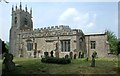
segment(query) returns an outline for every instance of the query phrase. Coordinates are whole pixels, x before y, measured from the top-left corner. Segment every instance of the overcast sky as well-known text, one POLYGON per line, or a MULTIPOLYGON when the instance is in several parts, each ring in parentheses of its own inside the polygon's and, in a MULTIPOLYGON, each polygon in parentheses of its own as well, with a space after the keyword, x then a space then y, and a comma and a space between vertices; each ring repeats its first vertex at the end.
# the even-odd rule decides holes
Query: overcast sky
MULTIPOLYGON (((58 26, 62 24, 63 25, 68 25, 72 28, 81 29, 85 34, 92 33, 104 33, 106 29, 108 29, 112 31, 118 36, 118 2, 24 2, 23 0, 22 4, 22 8, 25 9, 25 5, 27 4, 28 8, 28 12, 31 7, 32 7, 33 13, 33 24, 34 28, 39 28, 51 26, 58 26)), ((19 8, 19 1, 17 2, 11 2, 7 4, 3 3, 5 2, 0 3, 0 37, 2 40, 9 41, 9 32, 11 25, 11 15, 12 6, 13 4, 15 8, 16 4, 19 8)))

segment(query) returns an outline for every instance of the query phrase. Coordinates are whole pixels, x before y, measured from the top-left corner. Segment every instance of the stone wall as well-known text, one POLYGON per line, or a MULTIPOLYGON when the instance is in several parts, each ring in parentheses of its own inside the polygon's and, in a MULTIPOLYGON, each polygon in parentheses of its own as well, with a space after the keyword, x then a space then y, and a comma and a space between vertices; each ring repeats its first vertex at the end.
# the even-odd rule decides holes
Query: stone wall
POLYGON ((92 54, 95 50, 97 53, 98 57, 106 57, 107 55, 107 51, 108 53, 109 48, 107 40, 107 35, 105 34, 92 34, 90 35, 86 35, 85 37, 86 41, 87 55, 89 57, 91 57, 92 54), (91 49, 91 41, 96 41, 96 48, 95 49, 91 49))
MULTIPOLYGON (((56 47, 56 43, 58 43, 59 47, 57 48, 60 48, 56 51, 59 51, 60 55, 60 57, 64 57, 67 53, 65 52, 61 52, 61 41, 64 40, 70 40, 70 51, 73 51, 74 53, 75 49, 77 51, 82 51, 80 50, 85 51, 87 50, 83 50, 83 48, 87 48, 83 45, 84 46, 79 48, 79 39, 83 37, 84 41, 83 39, 82 44, 85 43, 84 35, 82 31, 78 29, 70 29, 69 26, 65 26, 61 25, 59 26, 52 27, 54 26, 49 27, 42 29, 44 28, 32 30, 23 30, 22 33, 22 40, 24 44, 24 51, 25 49, 27 53, 27 44, 26 40, 30 39, 30 41, 31 39, 33 43, 33 47, 35 47, 35 42, 37 45, 37 52, 39 51, 41 54, 42 56, 44 53, 45 52, 49 52, 49 55, 51 51, 55 51, 56 47)), ((35 49, 36 48, 33 48, 33 52, 35 49)))

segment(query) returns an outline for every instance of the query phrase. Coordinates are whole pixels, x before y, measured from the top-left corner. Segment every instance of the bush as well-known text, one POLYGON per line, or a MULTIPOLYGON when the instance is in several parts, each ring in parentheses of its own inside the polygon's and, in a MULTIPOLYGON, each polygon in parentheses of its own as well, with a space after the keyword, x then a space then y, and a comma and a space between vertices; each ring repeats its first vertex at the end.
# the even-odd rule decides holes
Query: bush
POLYGON ((47 63, 51 63, 62 64, 67 64, 71 63, 71 59, 67 58, 63 58, 51 57, 45 57, 47 58, 43 58, 42 57, 41 62, 47 63))

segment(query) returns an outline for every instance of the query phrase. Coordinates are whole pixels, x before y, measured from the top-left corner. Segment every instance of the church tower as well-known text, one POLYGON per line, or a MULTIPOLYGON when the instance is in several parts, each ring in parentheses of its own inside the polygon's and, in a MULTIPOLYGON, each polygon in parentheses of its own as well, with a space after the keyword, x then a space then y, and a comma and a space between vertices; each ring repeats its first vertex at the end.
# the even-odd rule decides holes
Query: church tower
POLYGON ((18 7, 16 4, 15 9, 13 5, 12 7, 12 23, 10 31, 10 51, 9 52, 13 54, 15 56, 19 56, 22 49, 21 50, 21 45, 19 44, 23 44, 21 42, 22 38, 21 40, 22 36, 20 35, 22 35, 22 31, 31 30, 33 30, 32 13, 32 9, 31 8, 29 13, 27 7, 27 6, 26 4, 25 9, 22 9, 22 5, 20 1, 20 5, 18 9, 18 7))

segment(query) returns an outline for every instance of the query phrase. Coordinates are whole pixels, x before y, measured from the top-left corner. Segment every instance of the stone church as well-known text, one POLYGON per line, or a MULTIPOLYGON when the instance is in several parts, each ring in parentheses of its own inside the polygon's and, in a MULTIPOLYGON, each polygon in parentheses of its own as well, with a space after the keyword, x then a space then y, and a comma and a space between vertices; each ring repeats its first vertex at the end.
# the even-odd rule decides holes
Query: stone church
POLYGON ((49 56, 50 54, 50 52, 53 51, 55 57, 65 57, 65 55, 70 55, 70 53, 74 56, 75 54, 78 58, 82 53, 84 56, 85 57, 91 57, 92 53, 95 51, 97 52, 97 56, 100 57, 104 57, 106 56, 109 49, 108 43, 107 40, 107 35, 106 33, 100 34, 93 34, 85 35, 82 30, 78 29, 72 29, 68 26, 64 25, 54 26, 41 28, 33 29, 32 13, 32 9, 30 9, 30 13, 28 10, 26 5, 25 10, 22 9, 22 7, 21 2, 19 8, 17 6, 13 7, 12 8, 12 24, 10 30, 10 51, 8 51, 14 55, 14 56, 19 57, 37 57, 39 58, 44 57, 44 53, 47 52, 49 56))

